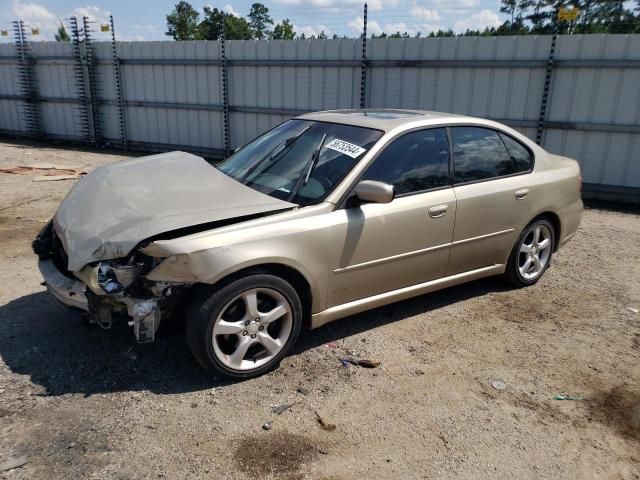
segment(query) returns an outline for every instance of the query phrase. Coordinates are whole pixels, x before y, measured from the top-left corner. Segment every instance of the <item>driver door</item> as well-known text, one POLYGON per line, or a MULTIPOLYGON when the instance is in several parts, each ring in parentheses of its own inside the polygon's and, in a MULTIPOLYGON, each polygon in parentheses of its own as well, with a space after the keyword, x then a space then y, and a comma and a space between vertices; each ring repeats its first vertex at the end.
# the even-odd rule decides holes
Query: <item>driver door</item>
POLYGON ((390 291, 436 279, 444 276, 449 256, 455 217, 456 201, 449 179, 449 150, 444 128, 413 131, 393 140, 374 160, 364 173, 363 180, 377 180, 394 185, 396 197, 392 202, 385 204, 372 203, 353 206, 334 212, 338 218, 332 233, 338 248, 329 274, 328 307, 335 306, 390 291))

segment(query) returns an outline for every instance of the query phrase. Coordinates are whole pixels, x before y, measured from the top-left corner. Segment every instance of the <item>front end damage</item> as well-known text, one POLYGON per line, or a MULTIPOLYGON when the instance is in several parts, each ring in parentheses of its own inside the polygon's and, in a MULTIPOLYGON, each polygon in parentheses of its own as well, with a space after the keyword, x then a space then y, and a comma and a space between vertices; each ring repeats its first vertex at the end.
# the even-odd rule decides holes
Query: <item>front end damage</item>
POLYGON ((48 290, 54 297, 66 306, 86 311, 90 323, 95 323, 105 330, 111 328, 114 318, 128 317, 128 322, 133 328, 136 339, 139 343, 152 342, 162 319, 168 318, 189 284, 168 282, 151 281, 145 277, 163 260, 142 254, 135 250, 125 258, 94 262, 88 264, 75 273, 67 269, 67 254, 51 222, 38 234, 33 243, 33 249, 39 258, 38 264, 48 290))
POLYGON ((50 292, 66 305, 87 310, 91 321, 109 329, 114 318, 121 314, 128 316, 139 342, 152 341, 161 319, 166 319, 188 287, 194 283, 180 275, 151 279, 149 274, 166 259, 161 256, 146 255, 145 243, 161 238, 181 236, 204 231, 295 208, 297 205, 271 197, 240 183, 212 166, 200 157, 183 152, 167 152, 161 154, 129 159, 100 166, 77 182, 63 200, 53 218, 33 242, 33 248, 40 258, 40 267, 50 292))

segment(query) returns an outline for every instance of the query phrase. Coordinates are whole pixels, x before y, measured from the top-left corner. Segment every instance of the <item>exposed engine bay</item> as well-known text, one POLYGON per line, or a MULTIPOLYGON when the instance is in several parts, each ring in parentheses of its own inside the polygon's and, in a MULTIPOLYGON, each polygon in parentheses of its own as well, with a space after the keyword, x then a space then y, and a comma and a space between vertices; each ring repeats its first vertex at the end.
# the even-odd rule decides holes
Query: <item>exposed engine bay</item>
POLYGON ((190 284, 167 282, 156 282, 146 279, 145 275, 163 260, 147 256, 135 250, 126 258, 112 260, 93 262, 74 273, 67 269, 67 256, 63 246, 50 221, 37 236, 32 245, 41 262, 52 262, 59 273, 67 277, 68 281, 51 282, 47 281, 48 288, 60 294, 75 297, 73 306, 87 311, 89 322, 97 324, 104 329, 111 328, 114 316, 125 314, 129 317, 129 325, 133 327, 135 337, 140 344, 153 341, 161 320, 171 315, 178 300, 190 284))

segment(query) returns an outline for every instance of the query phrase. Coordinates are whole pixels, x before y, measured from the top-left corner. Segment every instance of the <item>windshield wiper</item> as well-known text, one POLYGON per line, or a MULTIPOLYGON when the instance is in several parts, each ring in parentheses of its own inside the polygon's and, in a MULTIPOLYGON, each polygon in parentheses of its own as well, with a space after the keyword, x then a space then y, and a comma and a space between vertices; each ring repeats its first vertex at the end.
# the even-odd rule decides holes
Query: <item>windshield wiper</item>
POLYGON ((245 181, 251 173, 253 173, 258 167, 262 165, 264 161, 270 162, 286 149, 288 148, 296 141, 305 133, 311 128, 311 125, 308 125, 295 135, 286 139, 285 141, 278 144, 253 165, 247 171, 240 179, 241 182, 245 181))
POLYGON ((305 166, 302 170, 301 174, 297 181, 288 198, 287 201, 291 202, 296 195, 301 186, 306 185, 309 179, 311 174, 315 167, 319 159, 320 153, 321 150, 327 137, 326 132, 322 137, 320 142, 318 146, 314 151, 309 160, 305 166))

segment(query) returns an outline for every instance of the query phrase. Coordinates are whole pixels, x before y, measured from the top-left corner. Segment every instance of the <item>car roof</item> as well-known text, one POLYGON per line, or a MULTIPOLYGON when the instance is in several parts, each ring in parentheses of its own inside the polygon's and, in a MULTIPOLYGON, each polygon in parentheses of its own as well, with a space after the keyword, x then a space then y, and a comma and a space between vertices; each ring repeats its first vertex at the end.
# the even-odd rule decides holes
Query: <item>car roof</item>
POLYGON ((343 110, 320 111, 306 114, 296 117, 300 119, 344 124, 377 129, 387 131, 406 125, 419 123, 421 125, 463 122, 469 121, 475 123, 483 123, 487 120, 455 114, 429 111, 398 109, 347 109, 343 110))

